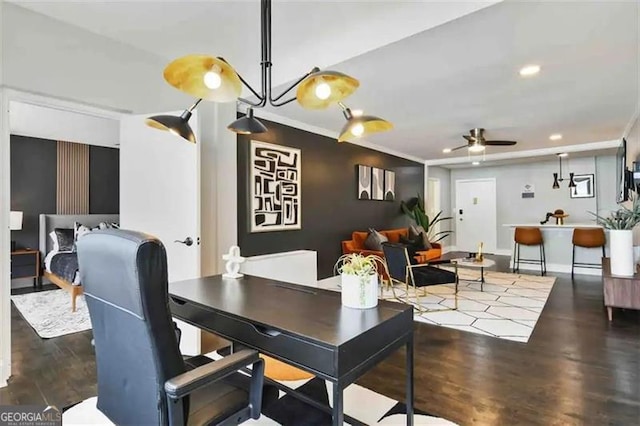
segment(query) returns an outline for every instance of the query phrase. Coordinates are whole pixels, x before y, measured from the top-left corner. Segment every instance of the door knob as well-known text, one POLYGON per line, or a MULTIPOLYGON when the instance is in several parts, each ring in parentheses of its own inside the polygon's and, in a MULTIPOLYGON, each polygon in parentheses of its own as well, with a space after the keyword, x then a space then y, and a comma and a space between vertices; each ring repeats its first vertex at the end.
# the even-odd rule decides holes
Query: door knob
POLYGON ((192 246, 193 244, 193 240, 191 237, 187 237, 184 241, 176 240, 175 241, 176 243, 180 243, 185 245, 188 246, 192 246))

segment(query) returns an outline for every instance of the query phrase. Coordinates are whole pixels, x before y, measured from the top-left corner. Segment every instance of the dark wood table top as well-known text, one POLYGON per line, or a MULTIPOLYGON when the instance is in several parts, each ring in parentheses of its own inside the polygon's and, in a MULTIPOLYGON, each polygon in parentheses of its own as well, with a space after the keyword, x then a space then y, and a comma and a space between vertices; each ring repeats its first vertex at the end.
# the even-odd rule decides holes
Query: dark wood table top
POLYGON ((361 310, 341 306, 341 293, 332 291, 287 283, 246 275, 240 279, 230 279, 217 275, 172 283, 168 286, 170 295, 204 308, 209 309, 289 334, 299 336, 307 340, 314 340, 321 344, 337 347, 388 321, 407 322, 408 330, 412 328, 413 308, 409 305, 381 300, 376 308, 361 310))

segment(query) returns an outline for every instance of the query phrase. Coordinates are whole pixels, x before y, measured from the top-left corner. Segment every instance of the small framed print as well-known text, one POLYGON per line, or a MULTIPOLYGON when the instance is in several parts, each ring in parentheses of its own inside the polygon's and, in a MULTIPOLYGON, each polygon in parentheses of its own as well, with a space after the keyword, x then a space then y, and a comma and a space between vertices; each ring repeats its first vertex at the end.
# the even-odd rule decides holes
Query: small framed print
POLYGON ((591 198, 595 197, 595 178, 594 174, 584 174, 582 175, 574 175, 573 179, 576 185, 576 186, 570 189, 570 198, 591 198))
POLYGON ((363 165, 357 165, 358 180, 357 184, 358 188, 357 198, 361 200, 371 200, 371 181, 372 167, 363 165))

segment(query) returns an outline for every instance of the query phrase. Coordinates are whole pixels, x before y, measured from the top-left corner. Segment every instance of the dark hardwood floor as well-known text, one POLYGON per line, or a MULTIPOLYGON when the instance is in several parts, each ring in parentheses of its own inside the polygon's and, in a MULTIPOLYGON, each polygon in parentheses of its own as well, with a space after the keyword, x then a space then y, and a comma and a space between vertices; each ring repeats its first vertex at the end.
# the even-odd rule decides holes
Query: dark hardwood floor
MULTIPOLYGON (((529 343, 524 344, 416 322, 415 375, 417 408, 464 425, 634 425, 640 423, 640 315, 635 311, 615 310, 613 323, 608 322, 603 303, 601 278, 580 276, 573 283, 568 275, 559 275, 529 343)), ((47 340, 40 339, 12 306, 13 367, 14 374, 8 387, 0 389, 0 404, 48 404, 64 407, 96 394, 95 365, 90 331, 47 340)), ((398 352, 362 378, 360 384, 400 401, 404 396, 404 353, 398 352)), ((508 270, 507 258, 497 256, 499 270, 508 270)))

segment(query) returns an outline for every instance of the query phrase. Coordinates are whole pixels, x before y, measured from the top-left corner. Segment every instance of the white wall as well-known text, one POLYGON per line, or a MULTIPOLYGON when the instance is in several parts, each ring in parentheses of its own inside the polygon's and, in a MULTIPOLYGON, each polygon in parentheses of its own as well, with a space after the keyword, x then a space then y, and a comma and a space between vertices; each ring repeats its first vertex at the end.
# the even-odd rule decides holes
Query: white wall
MULTIPOLYGON (((512 230, 502 226, 503 224, 524 223, 536 224, 545 219, 546 212, 552 212, 557 209, 563 209, 569 216, 564 222, 569 223, 590 223, 594 219, 588 212, 598 211, 598 199, 603 198, 602 205, 611 206, 610 193, 615 187, 615 168, 613 174, 608 171, 597 174, 596 157, 584 157, 563 161, 563 172, 565 179, 570 171, 576 174, 596 174, 596 197, 592 198, 574 199, 570 198, 567 180, 560 183, 561 189, 552 189, 553 173, 558 171, 558 161, 517 164, 500 166, 457 169, 451 170, 452 195, 451 206, 455 210, 455 181, 461 179, 488 178, 496 178, 497 192, 497 222, 498 250, 512 250, 512 230), (522 199, 521 193, 525 184, 533 184, 535 188, 535 198, 522 199)), ((615 163, 615 157, 600 159, 600 165, 615 163)))
MULTIPOLYGON (((451 171, 445 168, 434 166, 427 166, 425 170, 426 179, 431 178, 439 179, 440 183, 440 207, 443 213, 442 217, 452 217, 452 201, 451 197, 453 192, 451 182, 451 171)), ((441 241, 445 250, 447 246, 455 245, 455 236, 453 235, 441 241)), ((452 229, 455 225, 454 219, 441 224, 441 230, 452 229)))
POLYGON ((118 120, 34 105, 20 102, 10 102, 10 128, 12 134, 54 140, 58 140, 110 147, 118 147, 120 137, 118 120))
POLYGON ((236 119, 236 108, 235 103, 220 104, 208 103, 202 103, 198 110, 200 115, 201 175, 201 237, 202 275, 218 274, 223 271, 223 262, 221 256, 228 251, 229 247, 237 244, 237 136, 225 127, 236 119))
POLYGON ((299 250, 293 251, 248 257, 241 267, 242 273, 279 281, 309 286, 313 287, 317 287, 317 252, 309 250, 299 250))
POLYGON ((190 98, 164 82, 162 72, 168 61, 157 56, 22 8, 13 4, 4 3, 2 21, 3 84, 15 89, 117 110, 145 113, 150 112, 183 109, 191 102, 190 98))

